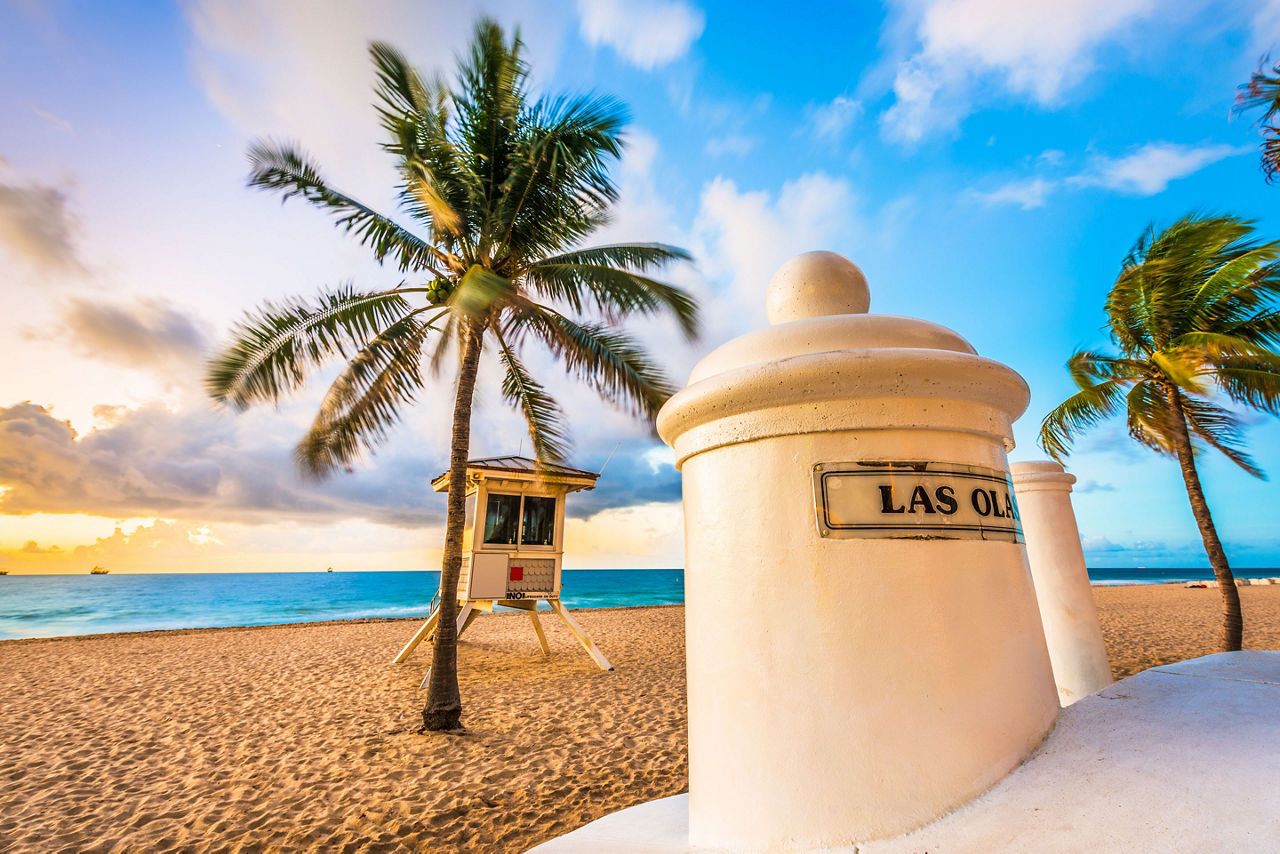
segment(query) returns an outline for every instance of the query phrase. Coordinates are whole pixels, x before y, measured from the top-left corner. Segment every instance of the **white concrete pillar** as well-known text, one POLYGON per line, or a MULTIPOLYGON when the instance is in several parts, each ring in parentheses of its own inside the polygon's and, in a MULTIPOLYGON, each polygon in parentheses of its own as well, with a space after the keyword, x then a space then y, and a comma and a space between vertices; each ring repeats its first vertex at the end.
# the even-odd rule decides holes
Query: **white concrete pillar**
POLYGON ((964 338, 941 326, 910 318, 870 315, 867 285, 856 265, 833 253, 805 253, 783 266, 770 283, 767 305, 772 326, 728 342, 704 358, 657 418, 660 435, 675 449, 684 489, 691 846, 745 851, 796 850, 842 846, 903 833, 938 817, 984 791, 1022 761, 1052 726, 1059 707, 1007 473, 1013 420, 1025 410, 1029 389, 1012 369, 977 355, 964 338))
POLYGON ((1070 497, 1075 477, 1051 460, 1013 463, 1012 476, 1026 541, 1029 562, 1060 702, 1064 707, 1111 684, 1113 680, 1070 497))

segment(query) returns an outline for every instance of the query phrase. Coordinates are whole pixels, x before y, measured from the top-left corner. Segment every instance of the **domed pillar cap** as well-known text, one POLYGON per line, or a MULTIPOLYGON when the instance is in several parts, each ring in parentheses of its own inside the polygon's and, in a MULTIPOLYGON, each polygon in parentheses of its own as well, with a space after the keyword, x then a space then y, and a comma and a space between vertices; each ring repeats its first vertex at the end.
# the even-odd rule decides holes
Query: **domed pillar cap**
POLYGON ((1078 479, 1073 475, 1066 472, 1063 466, 1056 462, 1047 460, 1012 462, 1010 470, 1015 487, 1024 491, 1034 488, 1060 489, 1071 492, 1071 485, 1078 479))
POLYGON ((823 316, 867 313, 870 305, 870 296, 866 278, 858 266, 844 256, 828 251, 813 251, 801 254, 786 262, 774 275, 769 283, 766 300, 767 315, 771 324, 776 325, 793 321, 823 316))

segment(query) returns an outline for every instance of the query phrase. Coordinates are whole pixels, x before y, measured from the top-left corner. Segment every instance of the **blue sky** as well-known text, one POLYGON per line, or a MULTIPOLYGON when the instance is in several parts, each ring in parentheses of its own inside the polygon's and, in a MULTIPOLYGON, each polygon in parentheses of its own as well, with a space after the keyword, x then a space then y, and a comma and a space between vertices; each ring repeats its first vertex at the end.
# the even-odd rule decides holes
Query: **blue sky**
MULTIPOLYGON (((697 263, 670 276, 702 297, 708 321, 703 341, 688 347, 664 324, 641 329, 679 382, 712 346, 764 324, 763 291, 773 270, 794 253, 819 248, 844 252, 867 272, 874 311, 917 316, 948 325, 1028 379, 1033 401, 1017 428, 1016 460, 1042 457, 1033 440, 1043 414, 1072 391, 1062 363, 1075 348, 1106 346, 1101 304, 1127 249, 1149 222, 1161 226, 1194 209, 1255 218, 1262 237, 1280 238, 1274 194, 1257 169, 1257 129, 1229 115, 1234 90, 1280 38, 1280 2, 1086 1, 1039 4, 986 0, 765 4, 669 2, 371 3, 215 2, 99 4, 0 2, 0 269, 5 275, 0 301, 0 563, 16 571, 83 571, 96 562, 131 571, 428 568, 436 561, 443 502, 425 483, 446 465, 448 384, 433 388, 383 451, 355 472, 317 487, 297 480, 289 457, 324 386, 323 377, 287 406, 235 416, 215 412, 200 393, 200 364, 241 312, 263 301, 349 280, 375 285, 399 281, 315 211, 244 188, 246 145, 260 135, 296 139, 316 155, 334 184, 389 210, 393 176, 377 145, 365 46, 371 38, 394 42, 422 69, 447 72, 479 13, 522 28, 538 88, 606 91, 632 110, 628 152, 616 171, 623 199, 602 240, 663 240, 690 248, 697 263)), ((679 478, 645 429, 558 379, 553 385, 573 420, 577 465, 597 466, 619 447, 599 488, 572 507, 569 566, 680 566, 679 478)), ((1113 423, 1081 442, 1070 463, 1080 482, 1074 501, 1091 566, 1205 564, 1176 466, 1133 445, 1113 423)), ((1230 557, 1237 566, 1280 566, 1280 542, 1269 509, 1276 487, 1206 456, 1203 479, 1230 557)), ((489 392, 478 404, 475 454, 514 453, 522 443, 519 421, 489 392)), ((1263 469, 1280 474, 1280 426, 1251 417, 1250 442, 1263 469)))

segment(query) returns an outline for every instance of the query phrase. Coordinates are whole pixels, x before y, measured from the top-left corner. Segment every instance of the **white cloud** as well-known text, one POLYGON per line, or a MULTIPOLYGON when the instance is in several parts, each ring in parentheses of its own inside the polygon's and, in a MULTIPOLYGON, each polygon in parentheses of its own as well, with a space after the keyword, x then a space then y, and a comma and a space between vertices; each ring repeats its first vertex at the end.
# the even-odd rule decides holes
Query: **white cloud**
POLYGON ((854 122, 862 115, 863 107, 861 101, 846 95, 839 95, 828 103, 810 107, 808 111, 808 127, 814 136, 821 140, 835 142, 841 139, 854 122))
POLYGON ((107 425, 82 435, 43 407, 28 402, 0 408, 0 482, 8 487, 0 498, 0 514, 77 513, 108 517, 175 517, 258 523, 285 520, 362 518, 390 525, 413 525, 438 520, 438 512, 428 507, 428 479, 439 472, 426 453, 412 450, 403 456, 390 447, 385 464, 361 472, 358 478, 337 476, 323 483, 305 482, 296 473, 290 447, 300 436, 270 413, 235 418, 220 416, 205 408, 176 413, 156 404, 114 415, 107 425))
POLYGON ((1115 552, 1128 550, 1130 547, 1117 544, 1106 537, 1101 535, 1095 536, 1082 536, 1082 545, 1085 550, 1091 552, 1115 552))
POLYGON ((712 342, 764 325, 764 293, 769 278, 784 261, 801 252, 818 249, 838 249, 860 236, 852 188, 847 180, 820 173, 810 173, 785 183, 776 196, 766 191, 741 191, 732 179, 718 178, 704 185, 694 228, 695 251, 703 273, 723 286, 723 294, 738 304, 738 311, 711 311, 709 320, 720 327, 707 330, 712 342))
POLYGON ((62 327, 42 337, 71 343, 77 350, 90 357, 189 381, 201 373, 210 342, 203 328, 193 317, 162 300, 141 297, 129 303, 114 303, 74 296, 64 306, 62 327))
POLYGON ((705 15, 700 11, 679 0, 664 2, 627 2, 623 0, 578 0, 581 37, 592 46, 604 44, 612 48, 631 64, 642 69, 649 70, 667 64, 684 55, 701 34, 705 25, 705 15))
POLYGON ((1248 56, 1252 58, 1273 52, 1280 44, 1280 0, 1263 0, 1259 4, 1258 8, 1252 19, 1249 30, 1252 36, 1248 56))
POLYGON ((1052 106, 1092 70, 1094 53, 1100 46, 1125 34, 1134 24, 1158 9, 1155 0, 1073 0, 1069 2, 1029 3, 1019 0, 898 0, 898 15, 915 21, 916 50, 898 66, 893 85, 895 103, 880 117, 886 138, 910 144, 955 130, 970 110, 983 80, 994 80, 1002 90, 1044 106, 1052 106))
POLYGON ((569 19, 556 4, 542 0, 504 0, 482 3, 472 0, 457 0, 448 4, 415 0, 369 0, 356 4, 341 0, 195 0, 184 7, 192 32, 191 59, 199 83, 215 107, 247 133, 256 136, 274 135, 299 140, 326 168, 332 181, 363 199, 380 203, 395 183, 388 157, 377 148, 383 134, 371 105, 374 74, 366 49, 371 40, 387 41, 406 53, 410 61, 427 74, 453 72, 456 54, 465 45, 476 19, 483 13, 498 18, 510 34, 519 25, 533 75, 550 75, 569 19))
POLYGON ((40 183, 14 183, 0 182, 0 251, 6 250, 13 256, 42 271, 81 271, 85 269, 79 253, 80 223, 71 210, 68 197, 63 189, 40 183))
POLYGON ((1016 205, 1025 211, 1042 207, 1050 193, 1055 189, 1056 183, 1042 177, 1036 177, 1010 182, 990 192, 971 191, 971 197, 987 205, 996 205, 1009 204, 1016 205))
MULTIPOLYGON (((1026 211, 1042 207, 1052 194, 1065 186, 1074 188, 1097 187, 1125 194, 1148 196, 1164 191, 1171 181, 1188 176, 1205 167, 1226 158, 1252 151, 1249 146, 1239 147, 1223 144, 1196 146, 1165 142, 1151 142, 1129 154, 1117 157, 1095 156, 1084 170, 1062 180, 1037 175, 1011 181, 991 191, 969 190, 966 197, 988 205, 1015 205, 1026 211)), ((1046 150, 1037 159, 1037 165, 1048 168, 1060 166, 1066 157, 1062 151, 1046 150)))
POLYGON ((704 145, 704 150, 712 156, 717 157, 727 154, 741 157, 750 153, 758 143, 758 139, 744 134, 733 133, 720 137, 710 137, 704 145))
POLYGON ((1171 181, 1188 176, 1211 164, 1226 158, 1251 151, 1250 147, 1237 147, 1225 144, 1193 146, 1164 142, 1153 142, 1145 145, 1131 154, 1116 158, 1096 157, 1087 171, 1068 180, 1073 183, 1085 186, 1098 186, 1130 194, 1147 196, 1162 192, 1171 181))

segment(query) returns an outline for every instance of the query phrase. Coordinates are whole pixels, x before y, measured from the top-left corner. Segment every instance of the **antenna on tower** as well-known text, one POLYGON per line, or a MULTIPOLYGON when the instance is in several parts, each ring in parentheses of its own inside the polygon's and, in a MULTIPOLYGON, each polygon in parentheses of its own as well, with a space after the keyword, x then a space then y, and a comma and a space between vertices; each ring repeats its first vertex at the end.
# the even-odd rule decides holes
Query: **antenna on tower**
POLYGON ((620 441, 615 444, 615 448, 611 452, 609 456, 601 467, 599 472, 596 474, 602 475, 609 462, 611 461, 618 448, 620 445, 620 441))

